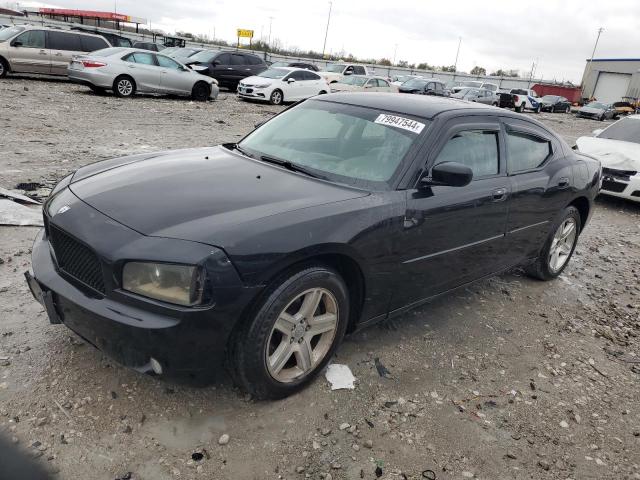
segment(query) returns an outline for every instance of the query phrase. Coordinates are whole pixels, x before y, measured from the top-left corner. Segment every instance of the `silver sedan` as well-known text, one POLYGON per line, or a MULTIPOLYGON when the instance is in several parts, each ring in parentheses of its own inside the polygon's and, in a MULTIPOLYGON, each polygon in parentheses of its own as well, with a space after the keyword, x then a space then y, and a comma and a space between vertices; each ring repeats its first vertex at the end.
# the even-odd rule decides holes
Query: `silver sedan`
POLYGON ((96 51, 85 55, 74 57, 68 68, 68 76, 71 81, 88 86, 98 94, 110 89, 117 97, 132 97, 136 92, 186 95, 198 101, 217 98, 219 90, 216 80, 198 73, 173 59, 161 54, 139 49, 114 47, 96 51))

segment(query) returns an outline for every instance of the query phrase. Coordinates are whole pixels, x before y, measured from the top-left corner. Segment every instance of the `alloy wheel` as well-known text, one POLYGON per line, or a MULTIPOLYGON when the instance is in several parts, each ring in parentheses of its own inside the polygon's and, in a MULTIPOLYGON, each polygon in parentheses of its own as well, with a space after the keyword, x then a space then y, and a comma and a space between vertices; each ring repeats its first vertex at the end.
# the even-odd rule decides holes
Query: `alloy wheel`
POLYGON ((566 218, 560 225, 556 231, 549 252, 549 267, 552 272, 558 272, 565 266, 572 252, 577 236, 577 225, 574 218, 566 218))
POLYGON ((266 345, 266 364, 270 375, 277 381, 287 383, 300 379, 309 374, 326 356, 332 346, 338 324, 338 304, 336 298, 329 290, 322 288, 314 288, 305 291, 296 296, 284 309, 278 317, 273 327, 266 345))
POLYGON ((133 90, 133 85, 130 80, 126 79, 122 79, 118 82, 117 87, 118 91, 120 95, 125 96, 129 96, 132 94, 133 90))
POLYGON ((5 72, 5 68, 4 63, 3 61, 0 61, 0 77, 2 77, 3 76, 5 72))
POLYGON ((271 100, 274 105, 280 105, 282 102, 282 94, 278 91, 277 90, 273 92, 271 96, 271 100))

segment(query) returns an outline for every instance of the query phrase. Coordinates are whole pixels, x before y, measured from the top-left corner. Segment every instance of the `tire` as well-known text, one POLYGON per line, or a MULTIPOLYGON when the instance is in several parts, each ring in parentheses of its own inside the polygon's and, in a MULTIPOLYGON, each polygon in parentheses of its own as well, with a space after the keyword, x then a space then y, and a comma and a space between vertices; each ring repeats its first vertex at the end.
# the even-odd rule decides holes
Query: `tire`
POLYGON ((560 275, 567 266, 576 247, 581 228, 581 218, 578 211, 575 207, 571 206, 565 209, 559 219, 555 222, 543 247, 538 258, 532 264, 525 267, 526 273, 532 277, 544 281, 552 280, 560 275), (569 231, 567 229, 569 225, 573 225, 573 230, 569 231), (565 240, 557 241, 563 235, 565 235, 565 240))
POLYGON ((523 113, 525 110, 525 103, 523 103, 519 106, 516 106, 515 109, 515 111, 519 113, 523 113))
POLYGON ((338 273, 322 265, 308 265, 288 272, 279 277, 265 293, 261 302, 249 314, 242 326, 235 331, 230 340, 228 362, 232 377, 240 387, 258 399, 274 399, 286 397, 302 389, 322 371, 343 339, 347 326, 349 314, 349 301, 348 290, 344 281, 338 273), (314 335, 312 329, 314 324, 318 330, 329 328, 329 324, 333 325, 332 329, 314 335), (313 308, 303 308, 303 304, 313 305, 315 299, 318 303, 315 310, 309 314, 313 308), (315 322, 306 323, 308 318, 316 318, 315 322), (317 323, 322 316, 322 323, 317 323))
POLYGON ((605 120, 605 114, 601 114, 599 118, 597 119, 602 122, 603 121, 605 120))
POLYGON ((211 93, 211 88, 207 83, 202 81, 198 81, 193 87, 191 97, 195 101, 207 101, 211 93))
POLYGON ((101 87, 98 87, 93 85, 89 85, 90 90, 94 93, 100 95, 101 95, 105 93, 105 89, 101 87))
POLYGON ((541 113, 541 107, 539 104, 534 111, 537 114, 541 113))
POLYGON ((116 96, 122 98, 127 98, 132 97, 135 93, 136 89, 136 85, 134 79, 127 75, 121 75, 115 79, 113 86, 113 91, 116 96))
POLYGON ((275 89, 271 94, 270 99, 270 103, 273 105, 280 105, 283 103, 284 99, 282 91, 278 89, 275 89))
POLYGON ((566 107, 565 112, 566 114, 570 114, 571 112, 571 107, 570 105, 566 107))
POLYGON ((0 78, 4 78, 7 76, 9 69, 8 63, 2 58, 0 58, 0 78))

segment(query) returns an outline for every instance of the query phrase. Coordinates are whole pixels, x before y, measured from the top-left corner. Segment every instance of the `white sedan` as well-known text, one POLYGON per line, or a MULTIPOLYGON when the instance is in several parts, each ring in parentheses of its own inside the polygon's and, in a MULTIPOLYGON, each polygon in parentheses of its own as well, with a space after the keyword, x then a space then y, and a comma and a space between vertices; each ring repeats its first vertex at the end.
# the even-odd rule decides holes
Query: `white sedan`
POLYGON ((578 138, 576 143, 579 150, 600 160, 603 168, 603 182, 601 193, 640 202, 640 115, 632 115, 615 122, 605 129, 594 131, 595 136, 578 138))
POLYGON ((396 86, 392 85, 385 79, 381 77, 373 77, 361 75, 351 75, 342 80, 342 81, 331 84, 331 92, 352 91, 386 92, 398 93, 398 89, 396 86))
POLYGON ((306 69, 285 67, 278 67, 269 69, 257 75, 245 78, 239 82, 237 93, 240 98, 266 101, 278 106, 284 102, 293 102, 311 97, 316 95, 329 93, 330 89, 326 80, 316 73, 306 69))

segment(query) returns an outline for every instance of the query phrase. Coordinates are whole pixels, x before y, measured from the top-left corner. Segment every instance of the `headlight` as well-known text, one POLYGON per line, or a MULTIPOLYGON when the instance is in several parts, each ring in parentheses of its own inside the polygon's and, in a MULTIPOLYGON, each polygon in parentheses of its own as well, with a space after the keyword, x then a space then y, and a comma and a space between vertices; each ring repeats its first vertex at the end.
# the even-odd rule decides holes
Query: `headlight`
POLYGON ((259 89, 263 89, 269 86, 270 85, 257 85, 253 88, 259 89))
POLYGON ((73 173, 63 178, 61 181, 57 183, 51 192, 49 196, 50 197, 52 197, 65 188, 69 185, 74 174, 73 173))
POLYGON ((204 270, 199 266, 140 262, 129 262, 124 265, 122 277, 122 288, 130 292, 154 299, 185 306, 194 306, 202 303, 204 287, 204 270))

